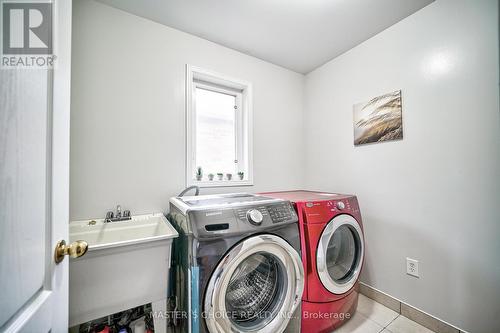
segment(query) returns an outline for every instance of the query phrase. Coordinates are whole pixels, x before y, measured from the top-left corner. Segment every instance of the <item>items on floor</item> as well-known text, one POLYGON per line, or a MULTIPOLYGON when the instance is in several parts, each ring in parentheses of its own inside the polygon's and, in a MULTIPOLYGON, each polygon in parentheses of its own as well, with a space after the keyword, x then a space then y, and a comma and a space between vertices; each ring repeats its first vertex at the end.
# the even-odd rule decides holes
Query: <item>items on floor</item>
POLYGON ((72 333, 154 333, 154 328, 151 304, 146 304, 134 308, 113 314, 84 323, 70 328, 69 332, 72 333))

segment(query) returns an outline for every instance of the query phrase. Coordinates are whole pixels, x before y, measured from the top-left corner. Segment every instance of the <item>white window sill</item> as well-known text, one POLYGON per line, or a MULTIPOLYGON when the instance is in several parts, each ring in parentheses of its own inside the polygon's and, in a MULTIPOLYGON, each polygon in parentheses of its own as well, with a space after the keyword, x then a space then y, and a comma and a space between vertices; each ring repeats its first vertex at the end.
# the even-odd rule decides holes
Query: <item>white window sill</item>
POLYGON ((205 180, 199 181, 195 180, 191 180, 190 185, 189 183, 190 186, 195 185, 201 188, 220 187, 227 187, 248 186, 253 186, 253 181, 251 180, 242 180, 236 179, 238 180, 212 180, 214 181, 205 180))

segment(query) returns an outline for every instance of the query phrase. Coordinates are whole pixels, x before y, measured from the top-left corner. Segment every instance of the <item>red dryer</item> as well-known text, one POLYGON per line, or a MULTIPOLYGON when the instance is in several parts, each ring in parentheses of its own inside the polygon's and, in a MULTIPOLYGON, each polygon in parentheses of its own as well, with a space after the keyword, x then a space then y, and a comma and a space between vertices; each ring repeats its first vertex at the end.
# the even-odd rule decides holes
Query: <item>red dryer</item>
POLYGON ((285 199, 293 202, 299 218, 302 258, 305 275, 305 283, 302 301, 302 315, 301 332, 306 333, 329 332, 340 326, 352 316, 356 310, 358 298, 358 280, 362 268, 364 256, 364 241, 361 214, 356 196, 330 193, 307 191, 288 191, 284 192, 261 193, 266 196, 285 199))

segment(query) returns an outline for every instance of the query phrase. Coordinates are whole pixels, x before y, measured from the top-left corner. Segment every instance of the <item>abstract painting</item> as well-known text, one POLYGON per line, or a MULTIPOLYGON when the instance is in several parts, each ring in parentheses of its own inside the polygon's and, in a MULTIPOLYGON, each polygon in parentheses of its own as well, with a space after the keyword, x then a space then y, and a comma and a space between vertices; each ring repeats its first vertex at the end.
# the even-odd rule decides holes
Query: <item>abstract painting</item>
POLYGON ((354 145, 360 145, 386 141, 399 140, 403 139, 402 107, 401 90, 399 90, 376 97, 367 102, 361 103, 354 105, 354 145))

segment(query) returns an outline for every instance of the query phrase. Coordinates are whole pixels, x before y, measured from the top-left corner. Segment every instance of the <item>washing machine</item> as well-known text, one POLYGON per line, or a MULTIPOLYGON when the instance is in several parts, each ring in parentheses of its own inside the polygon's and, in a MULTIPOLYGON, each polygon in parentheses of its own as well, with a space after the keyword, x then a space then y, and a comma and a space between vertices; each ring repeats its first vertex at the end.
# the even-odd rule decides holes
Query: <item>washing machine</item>
POLYGON ((171 301, 174 305, 174 332, 190 333, 207 332, 213 333, 254 332, 299 332, 301 319, 300 305, 304 284, 304 273, 300 255, 300 242, 297 215, 290 201, 251 194, 226 194, 183 197, 175 197, 170 200, 169 219, 180 234, 173 244, 172 271, 174 272, 171 301))
POLYGON ((350 318, 356 310, 358 298, 358 281, 364 258, 364 240, 361 214, 356 196, 330 193, 307 191, 289 191, 285 192, 263 193, 264 196, 290 200, 298 213, 303 262, 306 278, 302 306, 302 333, 330 332, 340 326, 350 318))

